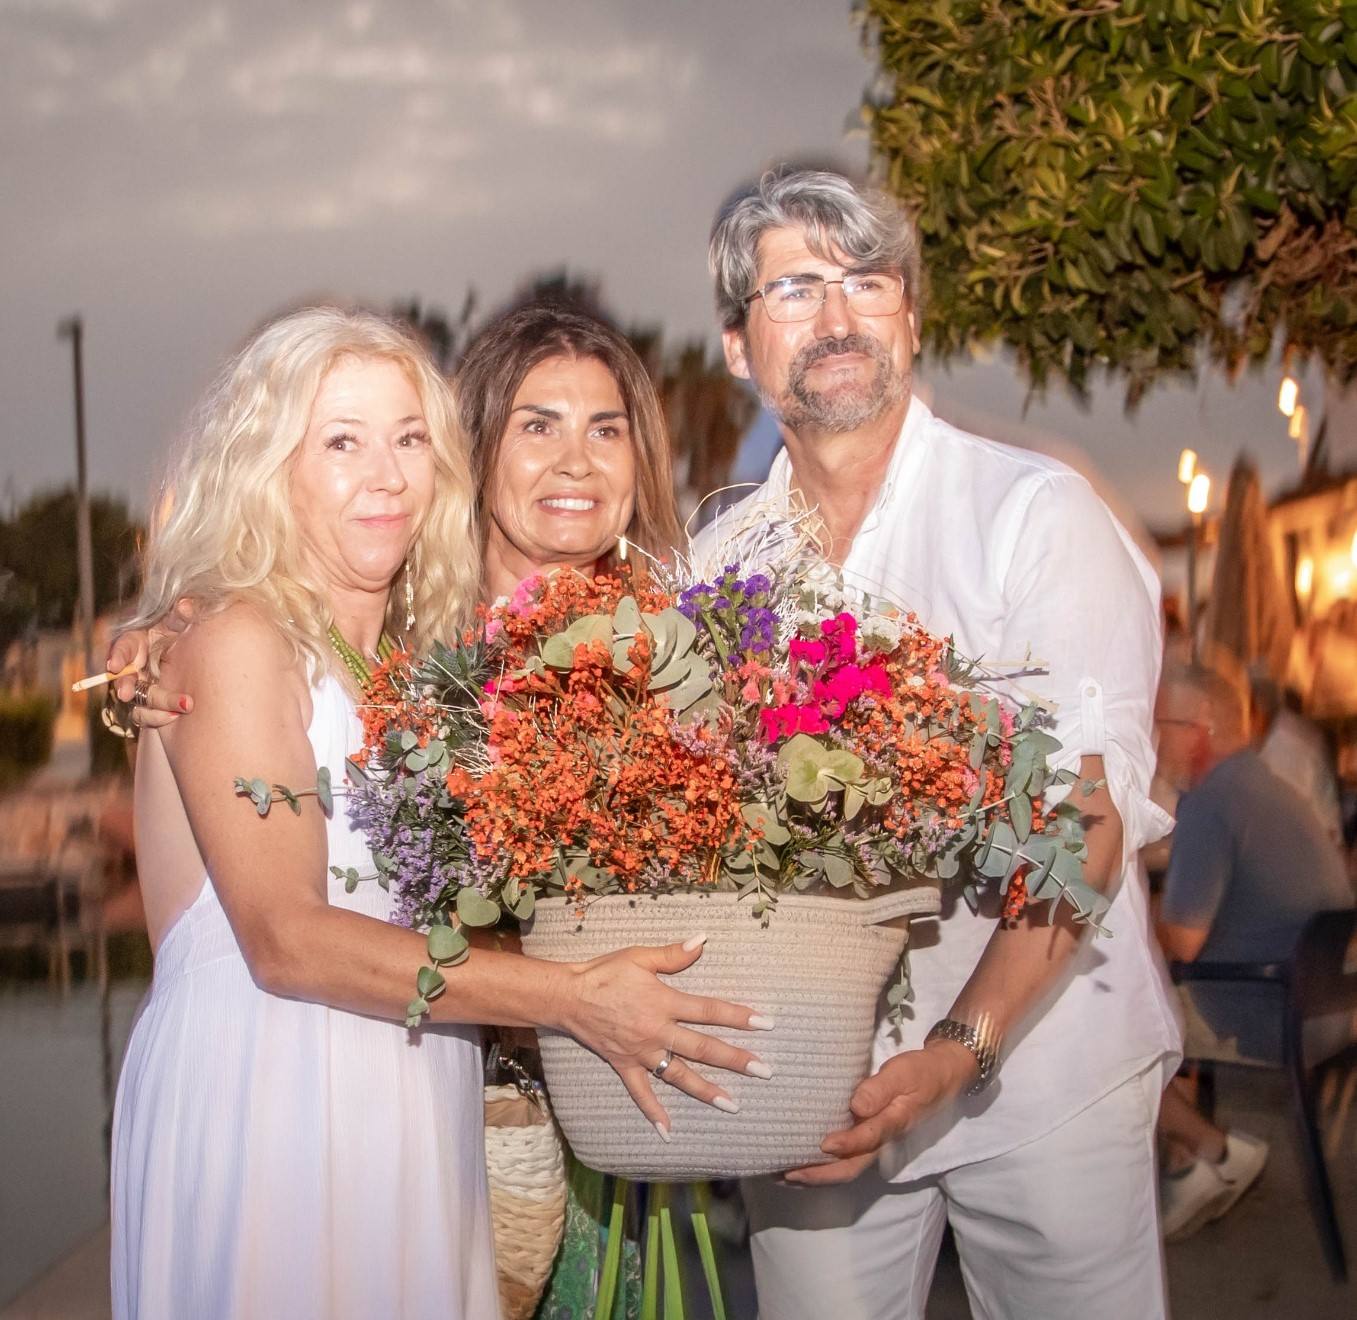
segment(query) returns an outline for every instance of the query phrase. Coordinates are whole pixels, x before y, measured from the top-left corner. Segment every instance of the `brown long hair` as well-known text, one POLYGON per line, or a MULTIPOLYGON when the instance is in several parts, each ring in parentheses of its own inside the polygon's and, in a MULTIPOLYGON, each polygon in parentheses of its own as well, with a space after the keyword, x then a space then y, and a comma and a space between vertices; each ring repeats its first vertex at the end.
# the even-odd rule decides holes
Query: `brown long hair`
POLYGON ((532 302, 500 316, 481 331, 470 346, 456 374, 455 383, 463 426, 469 441, 483 547, 489 524, 488 494, 513 402, 524 378, 539 363, 557 357, 598 360, 611 372, 618 385, 629 420, 636 458, 636 487, 633 514, 626 532, 627 539, 656 557, 666 557, 683 541, 675 505, 672 452, 662 405, 645 365, 627 339, 605 321, 586 311, 556 302, 532 302))

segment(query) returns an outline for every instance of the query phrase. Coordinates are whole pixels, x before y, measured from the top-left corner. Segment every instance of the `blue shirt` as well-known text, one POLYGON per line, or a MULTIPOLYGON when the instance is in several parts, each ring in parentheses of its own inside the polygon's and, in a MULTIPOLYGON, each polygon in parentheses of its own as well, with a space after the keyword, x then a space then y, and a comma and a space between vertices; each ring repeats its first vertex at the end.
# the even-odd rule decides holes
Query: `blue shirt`
MULTIPOLYGON (((1320 911, 1352 906, 1353 896, 1340 853, 1324 831, 1310 803, 1298 791, 1274 773, 1254 749, 1246 748, 1221 761, 1179 803, 1161 915, 1166 923, 1209 931, 1198 961, 1273 962, 1289 957, 1308 918, 1320 911)), ((1278 1058, 1280 1047, 1280 1020, 1278 996, 1265 986, 1217 986, 1194 984, 1192 997, 1212 1028, 1221 1036, 1238 1036, 1240 1052, 1262 1058, 1278 1058)))

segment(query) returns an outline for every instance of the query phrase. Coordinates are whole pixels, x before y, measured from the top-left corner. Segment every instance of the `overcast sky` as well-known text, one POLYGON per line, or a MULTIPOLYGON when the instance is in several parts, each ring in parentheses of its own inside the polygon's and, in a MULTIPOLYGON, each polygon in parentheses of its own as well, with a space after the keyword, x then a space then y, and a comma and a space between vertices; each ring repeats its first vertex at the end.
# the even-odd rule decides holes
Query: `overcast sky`
MULTIPOLYGON (((670 338, 712 333, 705 242, 714 208, 735 187, 778 158, 813 158, 861 169, 868 156, 856 109, 873 70, 845 0, 370 0, 350 4, 271 0, 0 0, 0 475, 19 495, 70 480, 73 462, 69 348, 55 338, 57 320, 77 310, 84 316, 91 481, 142 506, 168 442, 217 364, 267 313, 307 297, 335 293, 384 305, 412 296, 453 311, 472 283, 490 307, 532 273, 563 266, 601 279, 606 300, 623 321, 662 322, 670 338)), ((1122 416, 1120 387, 1102 390, 1088 412, 1058 394, 1022 415, 1025 389, 1002 359, 922 371, 939 409, 970 429, 1058 448, 1077 445, 1128 505, 1155 523, 1173 522, 1181 496, 1172 473, 1179 447, 1193 444, 1222 479, 1239 447, 1251 448, 1272 485, 1296 464, 1275 407, 1275 371, 1231 389, 1219 380, 1157 390, 1133 419, 1122 416)))

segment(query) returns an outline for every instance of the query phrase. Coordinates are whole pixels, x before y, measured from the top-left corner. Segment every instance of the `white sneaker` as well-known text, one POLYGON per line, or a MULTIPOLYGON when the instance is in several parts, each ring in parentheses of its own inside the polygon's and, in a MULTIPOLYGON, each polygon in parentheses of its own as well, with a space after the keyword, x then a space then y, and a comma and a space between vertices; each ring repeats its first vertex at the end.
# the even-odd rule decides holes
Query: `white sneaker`
POLYGON ((1184 1175, 1161 1179, 1162 1226, 1165 1239, 1169 1244, 1182 1241, 1227 1213, 1256 1181, 1265 1166, 1269 1152, 1268 1143, 1247 1134, 1226 1133, 1225 1157, 1219 1162, 1197 1159, 1184 1175))
POLYGON ((1228 1212, 1256 1181, 1266 1164, 1270 1149, 1268 1143, 1246 1133, 1228 1132, 1226 1136, 1226 1152, 1223 1160, 1211 1166, 1228 1190, 1228 1197, 1212 1212, 1211 1219, 1218 1219, 1228 1212))
POLYGON ((1217 1216, 1217 1207, 1223 1205, 1231 1195, 1231 1189, 1223 1182, 1213 1163, 1197 1158, 1185 1173, 1161 1178, 1161 1203, 1162 1229, 1166 1242, 1173 1243, 1188 1238, 1217 1216))

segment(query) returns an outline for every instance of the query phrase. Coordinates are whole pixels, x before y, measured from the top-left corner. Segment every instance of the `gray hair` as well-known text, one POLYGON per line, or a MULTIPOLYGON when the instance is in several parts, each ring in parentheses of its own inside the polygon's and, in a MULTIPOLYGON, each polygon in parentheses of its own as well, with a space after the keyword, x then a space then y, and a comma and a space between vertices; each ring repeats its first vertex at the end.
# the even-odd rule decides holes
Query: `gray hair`
POLYGON ((1179 661, 1166 664, 1161 682, 1164 687, 1190 694, 1202 713, 1213 735, 1220 738, 1233 738, 1241 735, 1247 730, 1247 710, 1246 695, 1240 684, 1218 669, 1197 663, 1179 661))
POLYGON ((724 329, 740 328, 745 322, 748 298, 756 291, 759 241, 768 230, 787 227, 804 229, 808 248, 828 260, 838 251, 865 267, 899 271, 904 276, 904 294, 908 307, 919 316, 922 298, 920 260, 915 227, 898 202, 882 192, 860 190, 846 177, 832 172, 782 167, 766 172, 756 186, 736 195, 719 213, 710 238, 709 265, 716 282, 717 309, 724 329))

